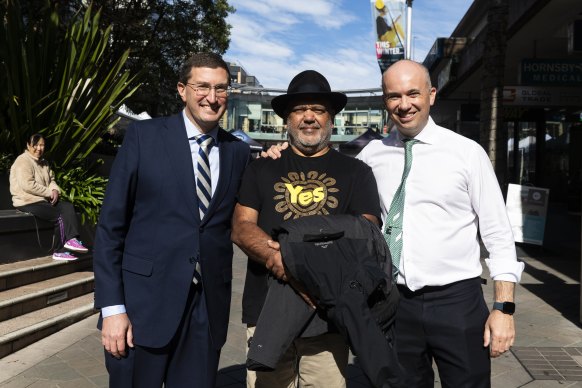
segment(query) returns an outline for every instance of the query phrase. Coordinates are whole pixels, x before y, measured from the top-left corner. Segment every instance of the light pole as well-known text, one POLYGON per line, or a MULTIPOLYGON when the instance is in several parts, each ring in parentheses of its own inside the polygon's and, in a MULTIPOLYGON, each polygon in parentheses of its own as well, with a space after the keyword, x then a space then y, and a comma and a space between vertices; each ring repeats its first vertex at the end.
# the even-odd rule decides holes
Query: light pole
POLYGON ((415 43, 417 38, 418 38, 417 36, 413 36, 412 38, 411 53, 411 58, 409 59, 415 60, 415 49, 416 43, 415 43))
POLYGON ((407 59, 411 59, 412 55, 411 50, 411 45, 412 23, 412 6, 413 0, 406 0, 407 6, 407 20, 406 35, 406 39, 405 58, 407 59))

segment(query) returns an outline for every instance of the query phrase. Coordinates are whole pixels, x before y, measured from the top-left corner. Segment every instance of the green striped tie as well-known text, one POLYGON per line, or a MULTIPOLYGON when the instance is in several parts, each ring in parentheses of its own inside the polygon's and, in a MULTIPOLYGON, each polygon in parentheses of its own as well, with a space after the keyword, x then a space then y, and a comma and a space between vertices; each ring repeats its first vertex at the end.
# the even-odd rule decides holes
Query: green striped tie
POLYGON ((403 244, 403 236, 402 232, 404 204, 405 196, 405 185, 412 163, 412 146, 419 140, 409 139, 403 139, 405 150, 405 159, 404 168, 400 184, 394 196, 386 219, 384 235, 392 256, 393 272, 394 279, 396 279, 399 272, 400 260, 403 244))

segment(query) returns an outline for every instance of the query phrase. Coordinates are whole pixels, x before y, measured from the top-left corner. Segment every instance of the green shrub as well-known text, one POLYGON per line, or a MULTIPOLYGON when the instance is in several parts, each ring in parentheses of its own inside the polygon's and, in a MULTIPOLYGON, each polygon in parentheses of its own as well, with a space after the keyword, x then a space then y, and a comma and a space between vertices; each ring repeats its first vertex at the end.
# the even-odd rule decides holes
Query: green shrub
POLYGON ((92 166, 87 164, 88 157, 99 143, 103 135, 116 124, 115 113, 124 101, 134 93, 139 85, 134 85, 135 77, 122 70, 129 55, 129 50, 124 51, 119 57, 109 61, 108 55, 111 27, 104 30, 99 27, 100 12, 94 12, 91 6, 71 18, 67 25, 63 25, 59 18, 58 8, 62 2, 45 1, 46 5, 40 13, 33 18, 24 17, 22 11, 31 3, 17 0, 0 0, 0 92, 0 155, 19 155, 25 147, 27 137, 34 133, 42 133, 47 139, 47 154, 64 194, 83 215, 83 220, 96 221, 104 190, 106 179, 90 173, 92 166))
POLYGON ((99 175, 92 173, 81 167, 77 167, 63 172, 57 172, 55 178, 63 192, 62 194, 65 199, 74 204, 77 209, 81 214, 81 221, 84 223, 96 224, 98 220, 99 211, 102 204, 108 179, 99 175))
POLYGON ((8 173, 12 163, 13 163, 14 157, 10 154, 0 154, 0 174, 7 173, 8 173))

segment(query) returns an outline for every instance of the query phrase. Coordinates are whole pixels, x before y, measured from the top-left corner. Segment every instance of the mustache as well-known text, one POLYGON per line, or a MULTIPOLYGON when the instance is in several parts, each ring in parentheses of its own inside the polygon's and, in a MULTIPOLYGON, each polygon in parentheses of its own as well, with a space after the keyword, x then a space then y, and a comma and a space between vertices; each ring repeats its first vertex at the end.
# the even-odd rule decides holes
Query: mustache
POLYGON ((317 124, 311 124, 309 125, 303 124, 299 126, 299 129, 321 129, 321 125, 317 124))

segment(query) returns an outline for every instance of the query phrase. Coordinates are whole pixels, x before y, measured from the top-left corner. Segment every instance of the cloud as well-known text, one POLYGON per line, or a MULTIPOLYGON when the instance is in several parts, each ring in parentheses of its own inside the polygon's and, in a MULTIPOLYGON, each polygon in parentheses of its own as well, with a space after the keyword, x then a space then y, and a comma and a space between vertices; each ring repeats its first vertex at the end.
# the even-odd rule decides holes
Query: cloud
POLYGON ((300 64, 301 70, 308 69, 314 69, 324 74, 330 83, 333 89, 345 90, 350 89, 379 88, 381 73, 372 48, 367 49, 365 43, 370 43, 362 40, 360 44, 351 47, 339 46, 327 53, 310 53, 303 56, 300 64))
POLYGON ((261 24, 266 23, 270 26, 268 30, 286 30, 291 26, 300 22, 300 20, 291 13, 275 12, 269 4, 265 2, 252 1, 238 12, 233 15, 240 15, 239 17, 255 21, 261 24))
POLYGON ((304 23, 308 21, 319 27, 327 29, 336 29, 340 28, 356 19, 354 15, 344 10, 341 5, 341 1, 335 0, 271 0, 267 2, 262 2, 250 0, 233 0, 231 3, 235 8, 246 16, 257 17, 264 21, 276 22, 281 24, 281 28, 285 29, 298 23, 304 23))
POLYGON ((261 56, 286 58, 292 56, 293 52, 292 48, 282 42, 268 37, 270 29, 262 26, 259 22, 252 21, 251 19, 234 15, 229 16, 228 23, 232 25, 231 36, 231 50, 234 53, 242 53, 261 56))
MULTIPOLYGON (((284 0, 274 0, 267 2, 263 2, 243 0, 235 0, 231 3, 238 11, 228 17, 228 23, 232 25, 230 48, 228 54, 233 57, 237 57, 238 61, 246 68, 252 69, 251 65, 243 63, 243 59, 248 60, 256 56, 260 57, 262 61, 275 61, 275 65, 284 60, 291 60, 299 55, 297 47, 305 46, 308 35, 313 35, 312 40, 317 40, 322 32, 330 28, 339 28, 355 19, 354 15, 342 9, 341 4, 336 0, 298 0, 291 2, 284 0)), ((268 75, 258 79, 269 79, 268 75)), ((260 62, 251 59, 252 63, 260 62)))
POLYGON ((414 59, 418 61, 422 61, 434 43, 435 39, 439 37, 449 37, 464 15, 472 3, 472 0, 447 0, 446 2, 427 0, 415 0, 413 3, 412 23, 414 47, 414 59))
POLYGON ((334 90, 341 90, 371 88, 378 88, 380 84, 380 71, 374 55, 374 51, 367 39, 357 39, 350 45, 344 43, 337 45, 331 45, 325 51, 313 52, 309 51, 289 58, 265 57, 241 53, 235 58, 226 59, 236 59, 248 71, 257 77, 262 85, 269 88, 286 89, 291 79, 298 73, 304 70, 311 69, 318 71, 326 77, 334 90))
MULTIPOLYGON (((231 0, 230 3, 238 10, 227 20, 232 26, 230 47, 226 55, 227 59, 238 62, 251 74, 257 77, 262 85, 268 88, 286 89, 291 78, 302 70, 314 69, 325 75, 334 90, 378 88, 380 84, 380 72, 376 58, 374 44, 374 31, 370 0, 271 0, 267 1, 247 0, 231 0)), ((473 0, 450 0, 446 1, 415 0, 413 4, 413 36, 414 60, 422 61, 437 37, 449 36, 470 5, 473 0)))

